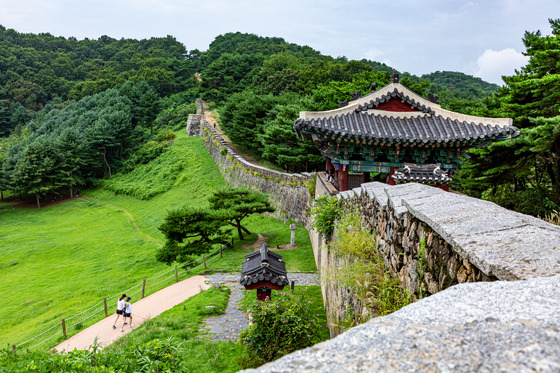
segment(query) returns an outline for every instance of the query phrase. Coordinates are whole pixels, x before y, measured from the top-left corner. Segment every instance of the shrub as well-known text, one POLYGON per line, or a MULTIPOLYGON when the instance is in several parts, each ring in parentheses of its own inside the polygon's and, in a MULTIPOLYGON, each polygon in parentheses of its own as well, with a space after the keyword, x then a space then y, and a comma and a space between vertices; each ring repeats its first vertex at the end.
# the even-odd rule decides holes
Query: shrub
POLYGON ((159 142, 170 141, 174 140, 176 136, 175 132, 171 131, 160 132, 156 137, 155 140, 159 142))
POLYGON ((357 211, 350 211, 340 218, 337 224, 337 239, 330 243, 330 247, 336 255, 342 259, 341 263, 335 267, 329 275, 334 277, 335 281, 351 290, 367 308, 369 312, 367 316, 351 314, 343 327, 352 326, 356 323, 364 322, 371 317, 386 315, 395 311, 412 302, 412 295, 402 287, 398 279, 392 276, 389 270, 385 268, 384 262, 375 242, 375 236, 369 231, 361 228, 360 216, 357 211))
POLYGON ((318 198, 314 201, 311 213, 314 218, 313 226, 318 232, 327 237, 331 236, 334 230, 336 220, 340 218, 342 214, 342 209, 339 205, 338 200, 334 197, 324 196, 318 198))
POLYGON ((241 334, 241 341, 247 345, 248 357, 239 363, 245 368, 256 367, 292 352, 312 345, 321 341, 320 330, 325 325, 319 325, 317 315, 312 313, 308 308, 312 302, 304 300, 302 296, 289 293, 279 292, 273 301, 258 301, 248 306, 253 319, 253 324, 241 334))

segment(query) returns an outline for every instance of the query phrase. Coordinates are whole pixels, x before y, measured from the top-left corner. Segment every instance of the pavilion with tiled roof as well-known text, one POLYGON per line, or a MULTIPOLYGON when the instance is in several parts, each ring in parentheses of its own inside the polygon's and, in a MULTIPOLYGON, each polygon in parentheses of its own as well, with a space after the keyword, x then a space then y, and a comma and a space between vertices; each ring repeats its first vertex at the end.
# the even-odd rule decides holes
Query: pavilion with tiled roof
POLYGON ((271 290, 282 290, 284 286, 289 284, 285 262, 282 261, 283 256, 269 250, 266 243, 263 243, 260 250, 243 256, 247 259, 242 263, 242 270, 240 280, 240 284, 244 286, 247 290, 257 289, 257 300, 264 300, 271 298, 271 290))
POLYGON ((442 109, 437 102, 437 96, 430 94, 427 100, 400 84, 398 74, 393 72, 391 83, 377 90, 374 83, 369 93, 361 97, 361 90, 352 94, 352 99, 343 101, 338 109, 318 112, 302 111, 293 128, 303 138, 314 142, 326 160, 326 171, 333 174, 335 186, 341 191, 348 189, 348 173, 362 173, 364 182, 369 181, 369 173, 389 173, 388 184, 396 184, 392 175, 407 163, 418 165, 434 164, 442 171, 453 170, 462 163, 461 157, 468 157, 466 152, 469 148, 487 145, 493 142, 517 137, 520 133, 509 118, 489 118, 467 115, 442 109))

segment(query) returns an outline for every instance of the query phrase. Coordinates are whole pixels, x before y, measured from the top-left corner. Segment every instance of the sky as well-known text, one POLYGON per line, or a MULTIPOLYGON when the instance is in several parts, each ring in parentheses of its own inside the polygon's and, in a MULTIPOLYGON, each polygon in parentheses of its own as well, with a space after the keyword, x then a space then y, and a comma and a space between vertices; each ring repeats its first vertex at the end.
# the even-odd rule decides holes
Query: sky
POLYGON ((363 58, 386 63, 400 71, 420 75, 438 71, 457 71, 476 76, 493 83, 504 84, 500 76, 511 75, 529 61, 522 53, 525 49, 522 40, 525 31, 539 31, 550 35, 549 18, 560 18, 560 0, 478 0, 470 1, 448 0, 337 1, 329 0, 198 0, 0 0, 0 25, 25 33, 48 33, 58 36, 95 39, 105 34, 114 38, 143 38, 173 36, 189 49, 206 50, 216 36, 230 32, 241 32, 273 37, 282 37, 288 42, 309 46, 327 55, 359 60, 363 58))

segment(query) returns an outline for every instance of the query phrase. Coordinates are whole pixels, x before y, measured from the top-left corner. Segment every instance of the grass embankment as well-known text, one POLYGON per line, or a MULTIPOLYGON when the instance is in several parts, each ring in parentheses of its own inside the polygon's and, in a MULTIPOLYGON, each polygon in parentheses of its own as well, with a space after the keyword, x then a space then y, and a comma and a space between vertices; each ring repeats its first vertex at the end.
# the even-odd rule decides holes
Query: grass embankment
POLYGON ((164 340, 168 338, 173 338, 181 343, 184 350, 181 355, 182 365, 181 371, 194 372, 234 372, 241 369, 237 362, 238 357, 246 353, 243 345, 230 342, 212 342, 197 337, 205 333, 201 330, 205 318, 212 315, 219 315, 224 313, 227 305, 230 291, 227 287, 217 289, 212 288, 186 300, 186 301, 163 313, 159 316, 142 324, 138 329, 122 338, 106 349, 103 353, 121 355, 127 351, 137 349, 155 339, 164 340))
POLYGON ((65 354, 52 355, 46 352, 35 351, 30 353, 14 352, 9 349, 0 350, 0 371, 37 372, 114 372, 118 371, 129 372, 211 372, 234 372, 239 370, 238 359, 246 354, 245 346, 231 342, 211 342, 197 337, 203 333, 203 322, 205 317, 225 313, 229 295, 229 288, 223 287, 219 289, 212 288, 196 295, 155 318, 144 323, 112 345, 100 351, 92 346, 89 352, 75 350, 65 354))
MULTIPOLYGON (((38 209, 12 209, 11 204, 0 204, 0 300, 0 346, 20 343, 69 317, 87 309, 109 296, 114 295, 146 279, 159 274, 171 268, 155 261, 155 253, 164 240, 158 228, 169 210, 186 205, 205 207, 208 197, 214 191, 227 185, 199 139, 178 134, 174 144, 158 158, 128 174, 114 177, 105 187, 121 191, 128 185, 130 190, 150 190, 165 182, 170 189, 147 200, 142 200, 105 189, 84 192, 85 200, 74 200, 55 206, 38 209), (154 169, 175 171, 157 173, 154 169)), ((259 216, 247 219, 247 229, 268 237, 270 246, 289 243, 289 224, 269 217, 259 216)), ((315 266, 307 232, 302 227, 296 231, 296 241, 302 248, 282 252, 289 270, 314 270, 315 266)), ((251 250, 236 248, 224 253, 223 258, 209 262, 209 269, 239 272, 244 255, 251 250)), ((68 329, 69 336, 101 317, 101 313, 89 320, 87 324, 68 329)), ((236 240, 236 246, 255 241, 256 233, 243 242, 236 240)), ((114 302, 109 298, 111 313, 114 302)), ((45 347, 54 345, 54 340, 45 347)))

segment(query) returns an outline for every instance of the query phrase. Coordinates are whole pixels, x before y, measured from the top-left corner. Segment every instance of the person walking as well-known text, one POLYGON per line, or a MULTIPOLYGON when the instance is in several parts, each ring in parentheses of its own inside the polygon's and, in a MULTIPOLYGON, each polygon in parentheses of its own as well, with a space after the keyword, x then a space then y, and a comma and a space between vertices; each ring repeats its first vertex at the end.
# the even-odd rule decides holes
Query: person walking
POLYGON ((121 315, 122 315, 124 311, 124 307, 126 294, 123 294, 119 299, 117 303, 117 308, 116 312, 117 316, 115 321, 113 325, 113 329, 116 329, 116 324, 120 316, 121 315))
POLYGON ((130 304, 131 297, 127 297, 125 302, 124 305, 123 322, 121 326, 121 332, 124 332, 124 326, 126 323, 126 318, 129 318, 130 322, 130 323, 129 327, 132 328, 133 326, 132 322, 131 303, 130 304))

